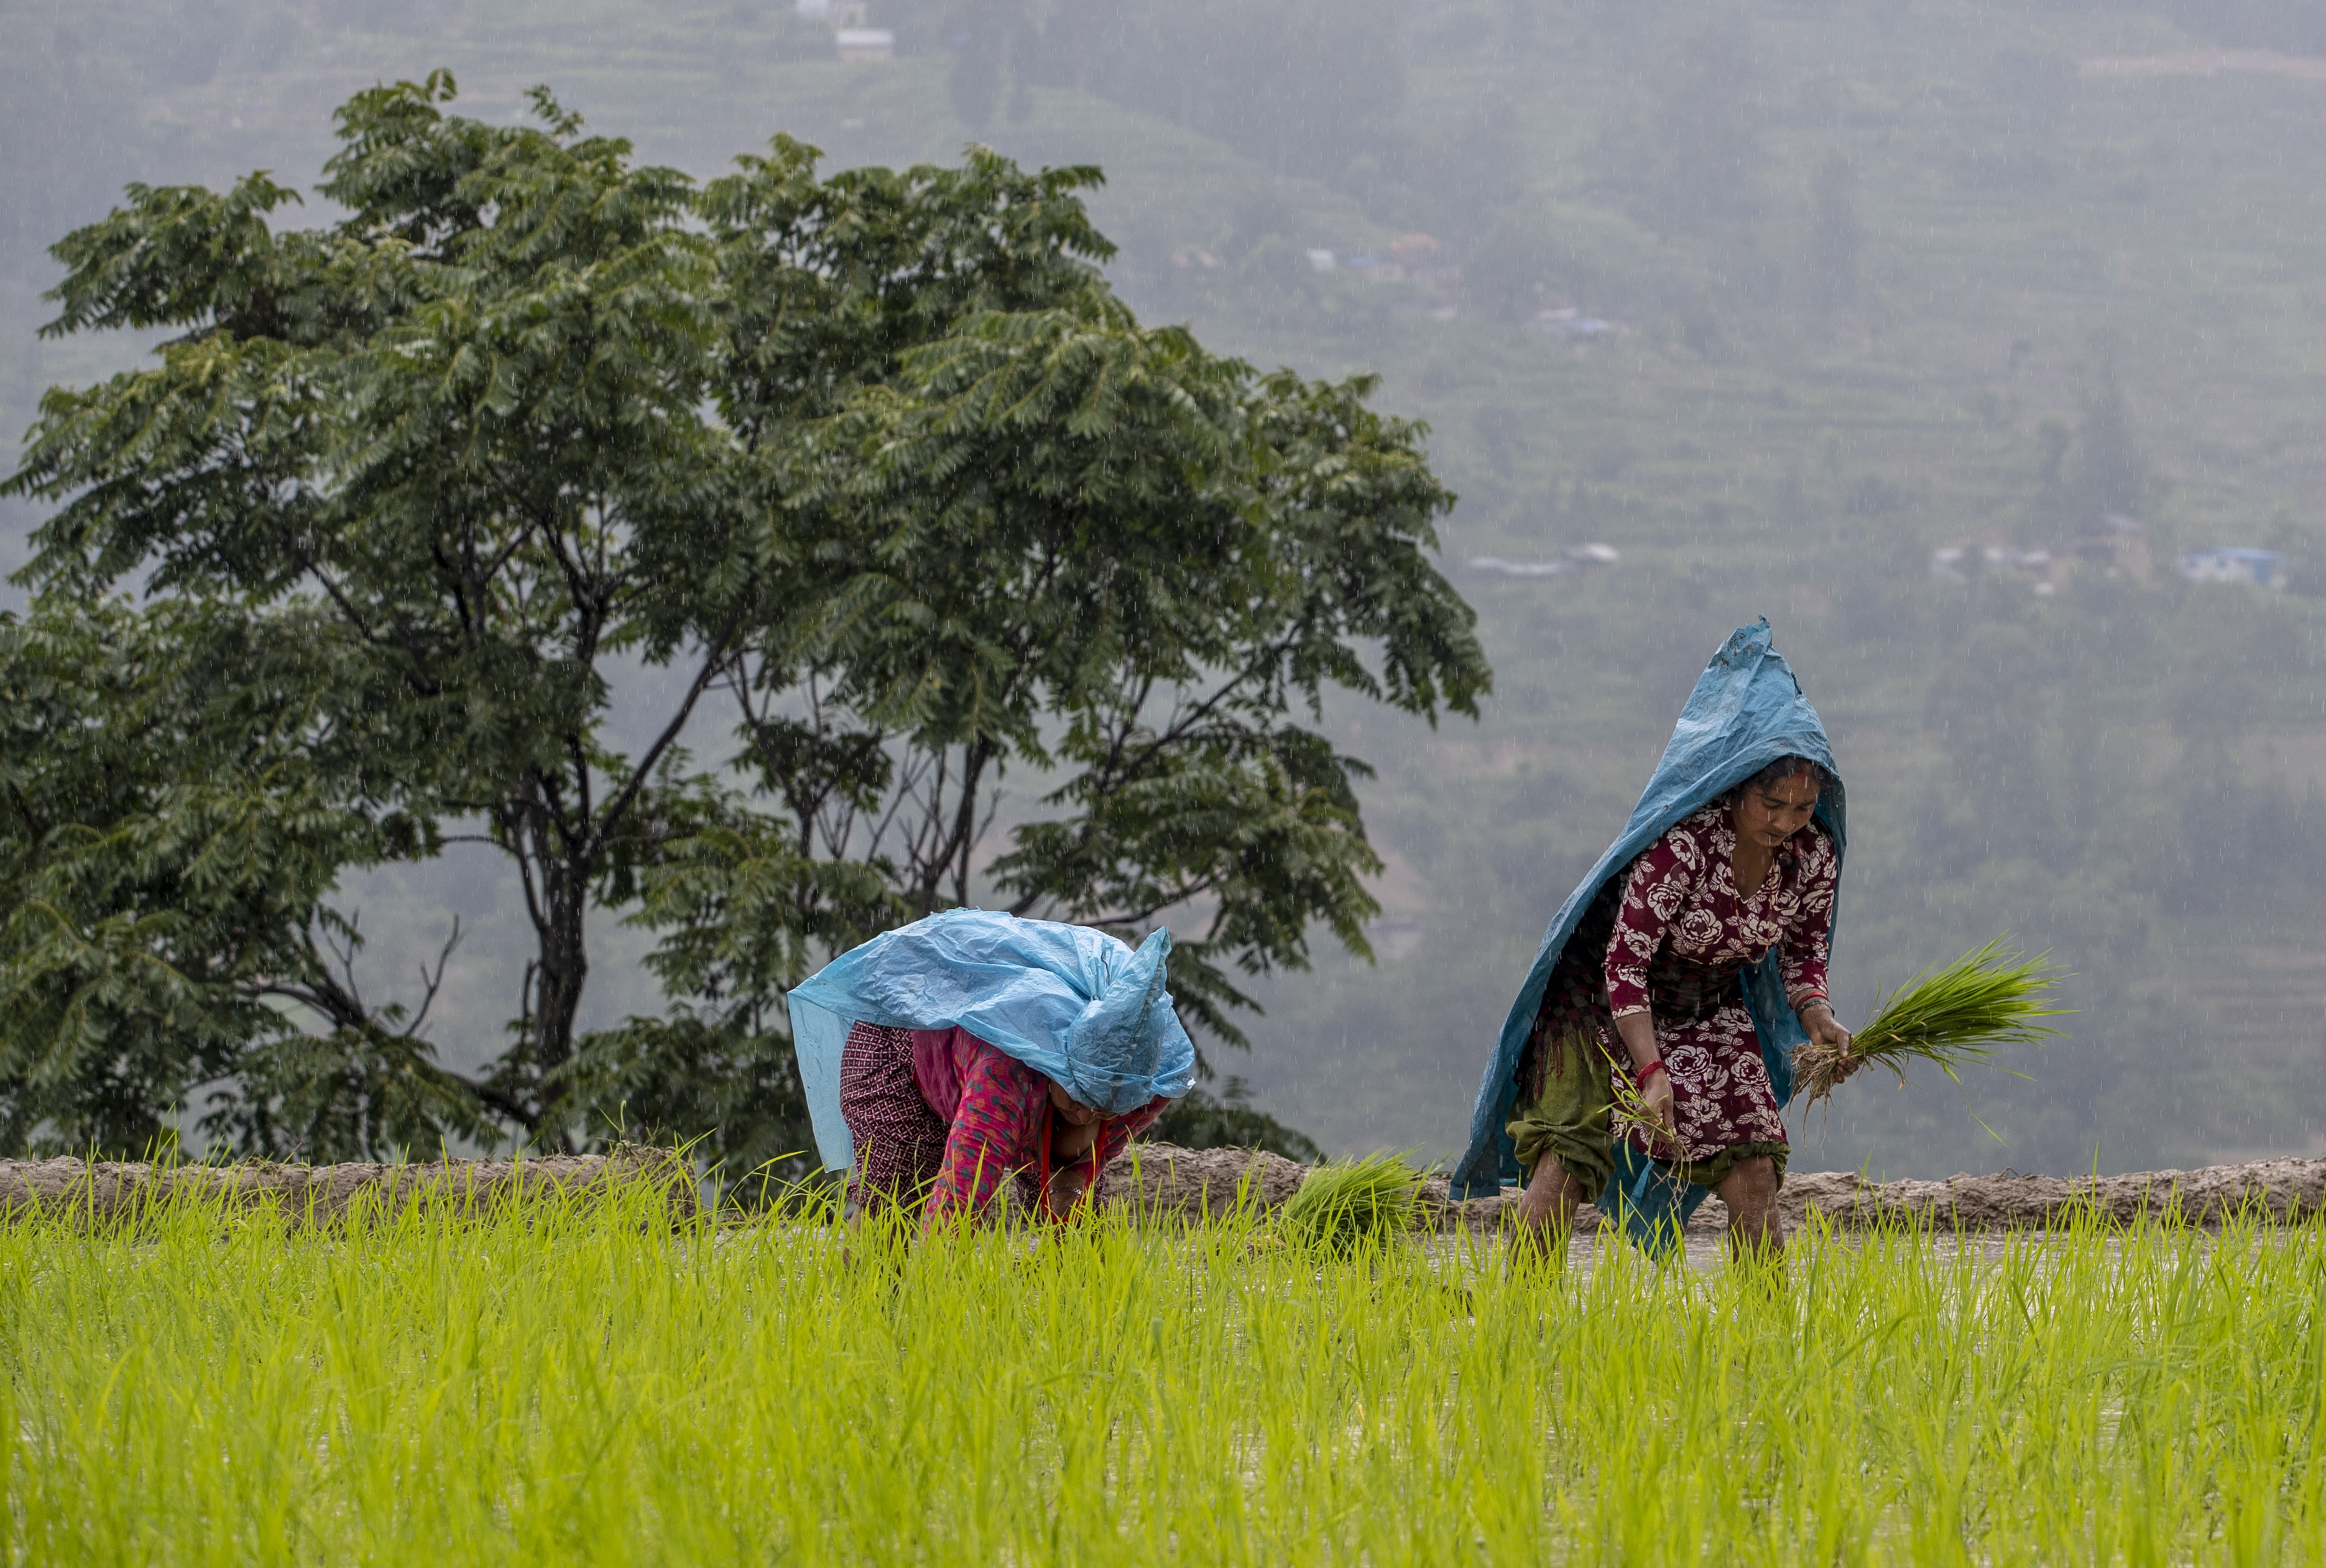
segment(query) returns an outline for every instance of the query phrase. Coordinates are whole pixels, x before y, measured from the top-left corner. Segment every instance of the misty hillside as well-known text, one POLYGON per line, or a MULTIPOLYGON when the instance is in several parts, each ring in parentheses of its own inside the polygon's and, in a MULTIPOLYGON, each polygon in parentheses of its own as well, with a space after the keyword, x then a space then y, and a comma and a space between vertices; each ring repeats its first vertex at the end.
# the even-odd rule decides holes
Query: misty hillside
MULTIPOLYGON (((125 181, 220 183, 255 166, 306 187, 330 150, 329 111, 358 86, 449 65, 468 113, 514 116, 535 81, 648 157, 707 177, 781 130, 814 143, 833 166, 950 159, 974 139, 1028 162, 1099 163, 1114 285, 1144 320, 1187 321, 1209 346, 1318 376, 1378 371, 1380 407, 1430 422, 1437 468, 1464 498, 1446 532, 1446 569, 1478 609, 1497 687, 1481 724, 1333 716, 1344 747, 1373 764, 1367 819, 1387 861, 1372 965, 1327 952, 1313 972, 1267 979, 1251 1059, 1214 1053, 1272 1110, 1336 1151, 1457 1144, 1488 1045, 1548 919, 1624 818, 1702 662, 1732 627, 1763 614, 1831 729, 1853 808, 1835 969, 1841 1011, 2006 929, 2070 969, 2069 1037, 2010 1078, 1859 1084, 1796 1127, 1795 1168, 2131 1170, 2326 1147, 2326 21, 2296 0, 2004 6, 1946 0, 1776 0, 1722 8, 1652 0, 1052 0, 693 5, 101 0, 72 8, 0 1, 0 418, 21 431, 42 387, 126 365, 138 344, 35 340, 52 240, 103 213, 125 181), (2182 557, 2228 546, 2268 551, 2271 582, 2190 580, 2182 557)), ((472 931, 433 1035, 456 1062, 488 1055, 523 960, 511 892, 482 862, 449 863, 368 886, 366 926, 383 978, 407 972, 457 907, 472 931)), ((604 1019, 651 1005, 630 933, 607 927, 591 1009, 604 1019)), ((33 514, 0 514, 12 569, 33 514)))

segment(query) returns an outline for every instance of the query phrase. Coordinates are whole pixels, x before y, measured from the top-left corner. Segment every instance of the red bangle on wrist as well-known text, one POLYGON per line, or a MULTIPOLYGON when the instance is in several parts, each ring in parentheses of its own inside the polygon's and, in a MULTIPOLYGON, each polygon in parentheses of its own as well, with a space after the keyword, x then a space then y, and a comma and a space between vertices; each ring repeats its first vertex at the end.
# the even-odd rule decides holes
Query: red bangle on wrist
POLYGON ((1635 1072, 1635 1084, 1643 1090, 1646 1081, 1651 1073, 1667 1071, 1661 1059, 1655 1059, 1639 1067, 1635 1072))

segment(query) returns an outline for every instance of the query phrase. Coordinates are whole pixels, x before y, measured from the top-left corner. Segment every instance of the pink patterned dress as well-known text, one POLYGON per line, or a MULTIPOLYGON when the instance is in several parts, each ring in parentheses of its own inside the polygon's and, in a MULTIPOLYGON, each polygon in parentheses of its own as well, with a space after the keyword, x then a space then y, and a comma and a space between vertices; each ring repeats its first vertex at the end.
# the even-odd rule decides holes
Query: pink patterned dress
MULTIPOLYGON (((860 1023, 851 1027, 842 1055, 841 1108, 855 1149, 848 1195, 852 1210, 907 1201, 922 1202, 925 1230, 956 1216, 981 1212, 1008 1174, 1018 1174, 1021 1199, 1034 1212, 1043 1211, 1036 1178, 1051 1124, 1048 1080, 1023 1062, 963 1030, 905 1030, 860 1023)), ((1157 1118, 1170 1101, 1160 1097, 1136 1110, 1104 1121, 1094 1148, 1099 1169, 1157 1118)))
POLYGON ((1641 1152, 1674 1163, 1698 1180, 1713 1181, 1737 1158, 1771 1155, 1782 1169, 1789 1142, 1740 983, 1743 971, 1776 949, 1787 998, 1796 1007, 1826 995, 1826 970, 1838 865, 1829 837, 1811 823, 1777 849, 1761 887, 1742 895, 1734 880, 1735 829, 1726 804, 1698 810, 1667 832, 1604 890, 1555 968, 1531 1044, 1530 1081, 1539 1093, 1544 1072, 1559 1071, 1562 1041, 1595 1041, 1607 1060, 1596 1070, 1628 1079, 1629 1057, 1613 1027, 1615 1017, 1650 1011, 1673 1093, 1678 1146, 1661 1130, 1617 1114, 1613 1131, 1641 1152))
MULTIPOLYGON (((1827 994, 1827 961, 1838 865, 1828 835, 1812 823, 1778 849, 1760 888, 1741 895, 1732 872, 1736 837, 1728 810, 1717 807, 1698 812, 1674 827, 1634 862, 1628 874, 1604 963, 1611 1018, 1651 1011, 1661 1054, 1671 1081, 1682 1162, 1694 1164, 1737 1146, 1787 1145, 1787 1137, 1738 978, 1775 948, 1787 999, 1795 1008, 1827 994)), ((1671 1156, 1651 1129, 1633 1124, 1625 1136, 1641 1152, 1671 1156)))

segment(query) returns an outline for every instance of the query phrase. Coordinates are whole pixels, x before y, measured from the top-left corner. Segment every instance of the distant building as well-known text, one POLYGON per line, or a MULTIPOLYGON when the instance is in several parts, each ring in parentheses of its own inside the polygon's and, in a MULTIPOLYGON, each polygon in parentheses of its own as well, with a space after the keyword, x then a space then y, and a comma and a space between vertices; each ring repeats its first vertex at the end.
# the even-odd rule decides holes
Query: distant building
POLYGON ((2280 552, 2245 547, 2221 547, 2188 552, 2180 557, 2179 564, 2182 574, 2192 580, 2245 583, 2271 589, 2283 589, 2286 584, 2287 558, 2280 552))
POLYGON ((1487 556, 1469 558, 1466 564, 1472 571, 1488 575, 1519 579, 1540 579, 1566 575, 1573 569, 1565 561, 1517 561, 1487 556))
POLYGON ((1592 543, 1566 548, 1557 561, 1518 561, 1486 556, 1470 558, 1465 563, 1473 572, 1521 580, 1538 580, 1564 576, 1595 568, 1613 566, 1621 559, 1619 551, 1603 543, 1592 543))
POLYGON ((889 60, 894 56, 895 34, 889 29, 842 27, 835 32, 835 43, 839 58, 843 60, 889 60))
POLYGON ((1309 250, 1306 255, 1316 271, 1347 271, 1364 282, 1431 286, 1459 285, 1464 276, 1461 266, 1445 259, 1442 244, 1427 234, 1402 235, 1388 247, 1386 254, 1370 253, 1343 255, 1331 251, 1309 250))
POLYGON ((2018 573, 2034 579, 2034 592, 2046 597, 2056 590, 2053 580, 2054 556, 2047 550, 2022 550, 2006 546, 1946 546, 1932 551, 1930 568, 1932 577, 1966 580, 1976 571, 1990 574, 2018 573))
POLYGON ((1389 246, 1388 268, 1393 269, 1401 282, 1426 284, 1459 284, 1463 277, 1462 267, 1445 259, 1445 247, 1435 237, 1419 232, 1401 236, 1389 246))
POLYGON ((1597 318, 1583 316, 1572 308, 1538 313, 1534 324, 1538 329, 1552 335, 1576 340, 1588 341, 1614 336, 1624 330, 1619 324, 1597 318))

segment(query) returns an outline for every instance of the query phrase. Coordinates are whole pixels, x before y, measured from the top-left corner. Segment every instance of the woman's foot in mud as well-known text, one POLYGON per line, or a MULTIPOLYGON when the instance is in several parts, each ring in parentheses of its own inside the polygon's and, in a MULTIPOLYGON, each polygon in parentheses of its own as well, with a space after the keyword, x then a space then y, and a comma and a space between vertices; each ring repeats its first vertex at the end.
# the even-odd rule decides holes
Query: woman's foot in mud
POLYGON ((1717 1190, 1729 1212, 1727 1247, 1731 1266, 1765 1271, 1774 1285, 1783 1280, 1784 1229, 1776 1202, 1779 1181, 1773 1160, 1763 1156, 1738 1162, 1720 1183, 1717 1190))
POLYGON ((1565 1262, 1575 1212, 1580 1202, 1580 1184, 1565 1171, 1555 1157, 1546 1155, 1538 1164, 1517 1203, 1508 1245, 1513 1265, 1538 1266, 1565 1262))

